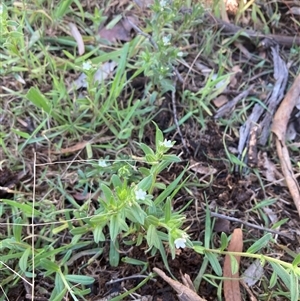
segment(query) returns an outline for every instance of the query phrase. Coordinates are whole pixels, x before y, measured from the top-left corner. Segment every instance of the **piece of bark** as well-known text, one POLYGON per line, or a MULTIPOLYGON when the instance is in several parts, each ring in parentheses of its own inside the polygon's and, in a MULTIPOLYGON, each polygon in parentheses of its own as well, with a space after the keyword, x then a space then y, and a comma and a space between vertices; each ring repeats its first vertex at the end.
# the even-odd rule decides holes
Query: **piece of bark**
POLYGON ((288 79, 288 69, 285 62, 281 58, 279 53, 279 49, 278 45, 275 47, 271 47, 272 54, 274 67, 274 77, 276 81, 273 87, 270 95, 265 102, 268 108, 261 122, 260 121, 260 126, 262 130, 261 135, 259 140, 259 144, 264 146, 267 142, 270 132, 270 127, 274 114, 284 95, 284 91, 285 91, 288 79))
POLYGON ((192 290, 179 282, 174 280, 166 275, 163 271, 157 268, 153 268, 153 271, 159 275, 162 278, 178 293, 177 295, 179 300, 182 301, 207 301, 198 295, 192 290))
POLYGON ((287 83, 288 73, 286 65, 284 61, 279 57, 278 46, 271 48, 273 60, 274 68, 274 77, 276 81, 274 85, 273 89, 266 98, 264 102, 268 107, 267 112, 259 103, 254 105, 252 112, 248 118, 244 125, 241 126, 239 131, 240 135, 238 147, 239 157, 243 152, 245 147, 248 145, 250 137, 250 132, 255 124, 259 124, 262 131, 258 144, 265 145, 268 139, 270 131, 270 127, 273 115, 279 103, 283 97, 285 88, 287 83), (259 122, 260 118, 263 121, 259 122), (265 116, 262 115, 265 113, 265 116))
MULTIPOLYGON (((223 283, 225 300, 228 301, 241 301, 241 295, 239 283, 239 272, 232 273, 231 263, 231 259, 230 255, 226 255, 225 258, 223 270, 223 275, 225 278, 223 283)), ((239 228, 234 230, 228 249, 229 252, 242 252, 243 246, 243 237, 242 230, 239 228)), ((240 260, 240 256, 236 255, 235 254, 235 258, 239 267, 240 260)))
POLYGON ((220 108, 219 108, 214 117, 216 119, 226 116, 232 112, 238 102, 243 99, 247 97, 254 87, 254 85, 251 85, 248 89, 242 92, 237 96, 233 99, 224 105, 220 108))
POLYGON ((285 97, 277 111, 273 119, 272 131, 276 136, 276 145, 278 156, 280 160, 282 171, 285 177, 286 182, 300 217, 300 188, 296 178, 294 174, 289 155, 288 149, 285 143, 286 132, 289 120, 292 112, 294 108, 297 104, 300 96, 300 73, 296 78, 293 84, 288 92, 285 97))

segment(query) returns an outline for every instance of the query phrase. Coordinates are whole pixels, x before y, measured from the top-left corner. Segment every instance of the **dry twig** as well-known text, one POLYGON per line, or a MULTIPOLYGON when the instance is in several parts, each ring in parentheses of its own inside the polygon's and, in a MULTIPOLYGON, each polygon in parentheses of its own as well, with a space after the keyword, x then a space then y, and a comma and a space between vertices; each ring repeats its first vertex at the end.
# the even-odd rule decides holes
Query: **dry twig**
POLYGON ((240 31, 244 37, 247 37, 253 41, 256 37, 260 41, 262 46, 267 47, 276 44, 276 43, 283 46, 291 47, 294 45, 300 46, 300 37, 287 36, 283 35, 265 34, 260 33, 260 32, 248 29, 245 29, 236 25, 229 23, 217 18, 211 14, 207 13, 206 18, 210 24, 214 24, 225 33, 229 34, 234 35, 240 31))
POLYGON ((178 299, 181 301, 192 301, 190 300, 197 301, 206 301, 206 300, 197 295, 193 290, 180 283, 179 282, 174 280, 169 277, 161 270, 157 268, 155 268, 152 270, 156 273, 168 283, 178 294, 178 299))

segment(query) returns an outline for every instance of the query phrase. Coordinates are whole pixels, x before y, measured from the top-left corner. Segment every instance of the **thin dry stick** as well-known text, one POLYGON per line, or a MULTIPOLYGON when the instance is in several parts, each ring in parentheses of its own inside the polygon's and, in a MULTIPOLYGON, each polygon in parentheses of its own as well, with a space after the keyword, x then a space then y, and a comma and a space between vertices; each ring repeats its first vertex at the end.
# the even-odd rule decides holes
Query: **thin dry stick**
POLYGON ((281 232, 271 229, 270 229, 263 227, 250 223, 246 222, 236 218, 232 217, 228 217, 228 216, 213 212, 212 212, 209 214, 213 217, 215 217, 228 220, 231 221, 240 223, 250 227, 253 228, 264 231, 279 235, 284 236, 288 238, 292 238, 291 237, 281 232))
POLYGON ((32 243, 31 241, 32 247, 31 245, 32 249, 32 280, 31 289, 32 301, 34 301, 35 283, 35 244, 34 246, 35 238, 35 227, 34 222, 33 222, 35 217, 34 214, 35 203, 36 191, 36 152, 34 151, 33 178, 33 186, 32 205, 32 222, 31 226, 32 232, 32 243))
POLYGON ((300 45, 300 37, 294 36, 277 35, 271 34, 262 34, 261 32, 242 28, 233 24, 229 23, 217 18, 208 12, 205 16, 209 24, 214 24, 225 33, 227 33, 233 35, 239 32, 243 33, 243 36, 247 36, 252 40, 256 39, 254 38, 261 39, 266 39, 262 42, 269 44, 267 41, 278 43, 278 44, 286 46, 291 47, 294 45, 300 45))

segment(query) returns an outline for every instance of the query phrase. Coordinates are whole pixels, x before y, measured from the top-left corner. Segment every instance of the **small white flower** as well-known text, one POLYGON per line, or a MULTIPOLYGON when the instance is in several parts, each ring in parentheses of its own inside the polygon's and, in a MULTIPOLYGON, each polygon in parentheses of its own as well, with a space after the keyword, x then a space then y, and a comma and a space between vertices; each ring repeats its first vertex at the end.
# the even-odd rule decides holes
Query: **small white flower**
POLYGON ((172 141, 170 140, 166 140, 165 138, 164 142, 161 143, 161 145, 167 148, 169 148, 173 147, 172 141))
POLYGON ((88 71, 89 70, 92 68, 92 65, 90 61, 86 61, 88 62, 83 62, 82 67, 83 69, 88 71))
POLYGON ((136 200, 145 200, 147 193, 141 189, 139 189, 135 191, 135 194, 136 200))
POLYGON ((183 52, 181 51, 180 50, 177 54, 178 57, 182 57, 183 56, 183 52))
POLYGON ((98 165, 101 167, 107 167, 108 165, 105 160, 101 159, 98 161, 98 165))
POLYGON ((165 45, 165 46, 170 44, 170 41, 171 37, 169 36, 164 36, 162 40, 164 45, 165 45))
POLYGON ((175 246, 177 249, 182 248, 182 249, 186 247, 186 239, 182 237, 180 238, 175 239, 174 244, 175 242, 175 246))
POLYGON ((165 7, 167 3, 166 0, 161 0, 160 3, 160 5, 162 8, 165 7))

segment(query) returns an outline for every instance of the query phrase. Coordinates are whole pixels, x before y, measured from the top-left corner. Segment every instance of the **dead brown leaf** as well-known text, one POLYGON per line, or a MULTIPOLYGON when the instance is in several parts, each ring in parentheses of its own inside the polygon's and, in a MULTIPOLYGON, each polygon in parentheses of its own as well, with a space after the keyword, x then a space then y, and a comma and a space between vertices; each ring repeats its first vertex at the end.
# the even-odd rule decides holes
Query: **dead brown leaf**
POLYGON ((236 65, 237 66, 233 66, 232 69, 233 74, 230 77, 230 81, 229 85, 230 87, 236 89, 234 88, 238 88, 240 80, 242 76, 243 71, 242 71, 240 67, 236 65))
POLYGON ((290 89, 281 103, 273 119, 272 131, 276 136, 276 146, 279 159, 280 159, 282 171, 285 177, 286 181, 288 187, 298 212, 300 217, 300 188, 296 178, 293 171, 289 154, 288 149, 285 143, 286 137, 285 139, 288 124, 291 114, 294 108, 297 104, 298 100, 300 96, 300 74, 299 74, 290 89))
POLYGON ((122 17, 122 18, 113 28, 109 29, 104 26, 104 27, 100 28, 99 33, 100 37, 107 40, 112 43, 116 43, 119 41, 124 41, 126 42, 131 40, 132 39, 131 32, 133 28, 132 24, 130 23, 136 24, 137 20, 135 17, 131 16, 126 16, 128 17, 122 17))
POLYGON ((225 0, 226 11, 227 11, 232 14, 235 15, 238 9, 239 4, 237 0, 225 0))
POLYGON ((219 96, 215 99, 213 101, 214 105, 218 108, 219 108, 224 105, 228 102, 228 97, 224 95, 221 95, 219 96))
POLYGON ((230 221, 228 220, 223 219, 219 218, 217 218, 214 225, 214 231, 218 233, 224 232, 225 233, 230 233, 230 221))
POLYGON ((96 139, 92 140, 79 142, 76 144, 70 147, 64 148, 62 148, 56 151, 50 151, 51 154, 57 154, 55 155, 62 154, 73 153, 81 150, 87 146, 89 144, 93 144, 101 142, 106 142, 114 138, 115 137, 103 137, 96 139))
POLYGON ((211 175, 216 173, 217 171, 217 170, 210 166, 206 166, 201 162, 196 162, 196 161, 191 159, 190 162, 191 165, 190 165, 189 169, 192 170, 197 173, 205 175, 211 175))
POLYGON ((283 178, 283 175, 278 171, 276 166, 268 157, 267 153, 265 152, 259 152, 258 155, 258 166, 262 172, 263 176, 265 177, 268 182, 273 183, 282 186, 286 186, 284 182, 278 181, 283 178))
MULTIPOLYGON (((241 295, 239 283, 239 272, 232 273, 231 263, 231 259, 230 255, 226 255, 225 258, 223 270, 223 276, 227 279, 224 279, 224 295, 226 301, 241 301, 241 295)), ((228 251, 233 252, 242 252, 243 246, 243 237, 242 230, 238 228, 234 230, 228 249, 228 251)), ((234 256, 237 262, 238 267, 240 262, 240 256, 234 256)))
POLYGON ((78 52, 80 56, 84 54, 85 50, 85 48, 82 36, 77 27, 76 24, 72 23, 69 23, 70 32, 72 36, 73 36, 77 43, 78 48, 78 52))

